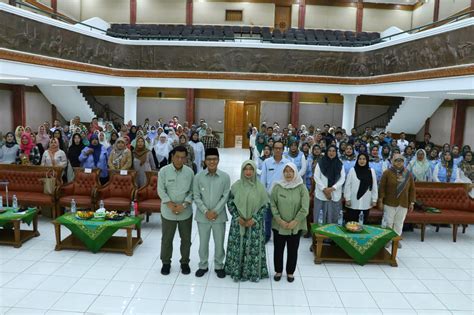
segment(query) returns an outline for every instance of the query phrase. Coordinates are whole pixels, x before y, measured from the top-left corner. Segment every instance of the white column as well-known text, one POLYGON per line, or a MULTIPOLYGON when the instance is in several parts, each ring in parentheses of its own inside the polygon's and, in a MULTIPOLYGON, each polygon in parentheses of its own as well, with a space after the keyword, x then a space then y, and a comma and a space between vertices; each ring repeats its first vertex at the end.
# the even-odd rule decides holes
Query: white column
POLYGON ((354 128, 355 117, 356 111, 356 104, 358 95, 350 94, 343 94, 343 109, 342 128, 345 129, 346 133, 350 135, 351 129, 354 128))
POLYGON ((137 124, 137 95, 138 87, 124 87, 124 123, 126 124, 131 120, 133 124, 137 124))

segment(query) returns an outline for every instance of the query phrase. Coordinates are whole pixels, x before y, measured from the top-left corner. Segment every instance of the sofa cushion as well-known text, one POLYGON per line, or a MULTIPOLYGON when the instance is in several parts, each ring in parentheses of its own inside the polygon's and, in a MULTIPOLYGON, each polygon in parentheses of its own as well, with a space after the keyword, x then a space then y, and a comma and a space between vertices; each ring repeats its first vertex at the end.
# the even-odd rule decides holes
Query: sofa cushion
POLYGON ((161 200, 159 199, 148 199, 146 200, 141 201, 138 203, 138 207, 141 212, 151 211, 154 212, 160 212, 161 204, 161 200))
MULTIPOLYGON (((30 206, 49 205, 53 206, 54 199, 53 196, 44 194, 41 190, 41 193, 35 192, 13 191, 9 191, 9 197, 10 203, 14 194, 16 195, 18 200, 19 205, 24 206, 30 206)), ((4 199, 5 197, 5 192, 0 193, 4 199)))
POLYGON ((75 195, 71 195, 69 196, 65 196, 60 198, 59 201, 59 205, 62 206, 69 207, 71 203, 71 201, 73 198, 76 202, 77 207, 84 207, 91 208, 92 206, 92 202, 90 197, 89 196, 75 195))
POLYGON ((108 210, 124 210, 128 211, 130 208, 131 202, 130 198, 116 197, 113 197, 109 198, 103 199, 105 207, 108 210))

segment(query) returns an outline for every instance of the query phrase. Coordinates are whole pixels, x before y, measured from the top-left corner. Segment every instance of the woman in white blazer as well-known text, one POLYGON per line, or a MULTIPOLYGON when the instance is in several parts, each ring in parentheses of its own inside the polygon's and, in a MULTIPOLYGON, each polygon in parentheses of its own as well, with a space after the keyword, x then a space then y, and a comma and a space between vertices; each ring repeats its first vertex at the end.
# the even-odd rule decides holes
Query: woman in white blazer
POLYGON ((344 190, 345 204, 348 210, 346 217, 347 221, 358 221, 359 219, 360 212, 362 212, 364 216, 364 222, 366 222, 371 208, 376 205, 378 194, 377 180, 375 170, 369 167, 369 156, 365 153, 359 153, 355 166, 350 170, 345 182, 344 190))

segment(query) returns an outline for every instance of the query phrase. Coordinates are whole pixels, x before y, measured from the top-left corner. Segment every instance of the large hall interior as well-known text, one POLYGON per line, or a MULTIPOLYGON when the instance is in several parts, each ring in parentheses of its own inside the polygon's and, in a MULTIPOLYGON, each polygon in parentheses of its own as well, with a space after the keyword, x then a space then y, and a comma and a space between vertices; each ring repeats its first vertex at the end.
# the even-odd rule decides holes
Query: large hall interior
POLYGON ((0 314, 399 314, 468 315, 474 312, 474 0, 0 0, 0 314))

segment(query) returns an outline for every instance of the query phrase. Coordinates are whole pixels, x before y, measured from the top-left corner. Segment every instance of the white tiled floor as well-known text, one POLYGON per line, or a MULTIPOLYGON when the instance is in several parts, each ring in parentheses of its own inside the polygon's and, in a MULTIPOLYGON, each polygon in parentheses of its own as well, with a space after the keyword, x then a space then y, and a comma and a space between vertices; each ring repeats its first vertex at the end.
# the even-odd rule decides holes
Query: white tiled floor
MULTIPOLYGON (((327 263, 322 265, 314 265, 312 253, 308 250, 310 243, 309 239, 302 239, 300 248, 295 282, 290 284, 284 278, 278 283, 268 279, 257 283, 235 283, 230 278, 218 279, 213 271, 200 278, 196 278, 193 273, 197 270, 199 239, 194 225, 191 258, 192 275, 183 276, 179 272, 179 246, 175 246, 175 251, 171 274, 166 277, 160 274, 161 262, 159 258, 161 231, 159 215, 152 215, 150 223, 143 224, 142 232, 144 243, 138 247, 131 258, 121 254, 79 252, 65 250, 58 252, 54 251, 55 241, 53 227, 48 218, 41 218, 39 228, 42 235, 26 243, 19 249, 0 245, 0 314, 161 314, 390 314, 474 314, 474 227, 468 227, 466 234, 459 233, 457 243, 451 242, 451 230, 444 228, 438 233, 428 226, 425 242, 419 242, 419 231, 404 233, 404 246, 399 252, 399 267, 395 268, 385 265, 365 265, 327 263)), ((221 150, 221 168, 229 173, 233 181, 240 176, 240 163, 247 158, 247 150, 221 150)), ((273 272, 272 252, 273 248, 271 243, 266 246, 269 271, 273 272)))

